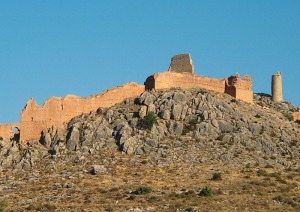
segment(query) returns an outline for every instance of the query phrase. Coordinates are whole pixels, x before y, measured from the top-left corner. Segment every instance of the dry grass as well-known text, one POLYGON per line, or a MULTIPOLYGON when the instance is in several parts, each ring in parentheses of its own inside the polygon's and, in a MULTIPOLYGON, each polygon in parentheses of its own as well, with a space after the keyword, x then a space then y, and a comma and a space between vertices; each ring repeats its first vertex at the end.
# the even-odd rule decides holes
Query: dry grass
MULTIPOLYGON (((125 158, 118 163, 107 165, 109 173, 101 175, 91 175, 87 170, 94 161, 91 160, 84 165, 56 166, 56 171, 52 172, 41 167, 37 177, 37 182, 32 181, 32 173, 28 172, 14 176, 16 182, 26 182, 13 185, 4 183, 8 173, 1 173, 1 185, 3 189, 2 194, 6 201, 6 211, 21 211, 25 210, 46 211, 113 211, 128 210, 134 208, 147 209, 153 211, 174 211, 178 209, 209 211, 286 211, 299 210, 299 170, 276 170, 268 165, 267 169, 263 167, 249 166, 244 170, 237 168, 228 167, 223 164, 196 164, 192 166, 187 164, 175 164, 163 167, 150 166, 150 159, 140 157, 139 161, 149 161, 132 165, 129 161, 129 156, 118 154, 114 157, 125 158), (142 186, 150 187, 151 191, 138 195, 133 191, 142 186), (204 196, 199 195, 203 187, 212 190, 212 195, 204 196), (211 180, 216 170, 222 174, 222 178, 218 180, 211 180), (79 170, 85 170, 79 178, 77 174, 79 170), (74 185, 68 188, 63 185, 74 185)), ((97 159, 101 161, 110 155, 103 155, 97 159)))

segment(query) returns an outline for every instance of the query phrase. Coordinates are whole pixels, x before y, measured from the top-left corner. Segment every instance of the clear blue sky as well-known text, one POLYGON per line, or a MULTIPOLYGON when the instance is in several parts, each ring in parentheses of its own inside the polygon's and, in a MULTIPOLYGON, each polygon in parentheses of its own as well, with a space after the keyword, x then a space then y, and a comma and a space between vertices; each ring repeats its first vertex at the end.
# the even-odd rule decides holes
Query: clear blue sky
POLYGON ((218 78, 224 78, 239 72, 242 76, 248 74, 252 76, 254 92, 270 93, 271 85, 271 75, 279 71, 283 72, 284 99, 296 105, 300 105, 300 56, 300 1, 284 0, 206 0, 117 0, 34 0, 1 0, 0 5, 0 68, 1 74, 0 123, 19 122, 19 115, 29 98, 34 97, 40 105, 51 96, 64 96, 68 94, 83 96, 99 93, 108 88, 132 81, 142 83, 151 74, 167 70, 172 56, 179 53, 191 52, 196 74, 218 78))

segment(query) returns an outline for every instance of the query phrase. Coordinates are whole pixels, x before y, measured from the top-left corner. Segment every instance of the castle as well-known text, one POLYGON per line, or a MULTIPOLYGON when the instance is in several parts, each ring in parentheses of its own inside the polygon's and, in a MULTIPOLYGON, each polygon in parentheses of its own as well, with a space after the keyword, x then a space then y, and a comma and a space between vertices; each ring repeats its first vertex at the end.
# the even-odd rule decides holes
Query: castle
POLYGON ((158 90, 174 88, 181 88, 185 89, 192 88, 203 88, 221 93, 227 94, 251 104, 253 103, 252 78, 247 75, 242 79, 239 74, 222 79, 217 79, 194 74, 194 66, 190 54, 181 54, 173 57, 168 71, 154 74, 148 77, 143 85, 132 82, 116 87, 109 89, 100 94, 94 95, 84 98, 73 95, 69 95, 65 97, 51 97, 40 107, 33 98, 28 100, 27 104, 21 112, 21 119, 20 123, 8 124, 0 124, 0 137, 5 138, 11 138, 15 134, 14 129, 18 129, 20 133, 20 141, 26 142, 32 140, 36 141, 40 140, 43 130, 51 128, 61 129, 73 118, 83 113, 88 113, 92 111, 96 111, 99 107, 109 107, 124 100, 124 99, 138 96, 146 90, 158 90))

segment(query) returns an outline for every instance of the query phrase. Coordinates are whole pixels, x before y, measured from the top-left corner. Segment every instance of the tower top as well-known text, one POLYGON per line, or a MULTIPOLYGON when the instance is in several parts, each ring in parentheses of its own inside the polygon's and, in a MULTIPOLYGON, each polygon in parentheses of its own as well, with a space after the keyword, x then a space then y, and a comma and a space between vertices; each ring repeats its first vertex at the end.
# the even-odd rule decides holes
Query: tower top
POLYGON ((168 71, 172 72, 176 72, 181 73, 185 72, 194 74, 194 66, 192 63, 191 55, 188 53, 184 54, 179 54, 172 57, 170 66, 168 70, 168 71))

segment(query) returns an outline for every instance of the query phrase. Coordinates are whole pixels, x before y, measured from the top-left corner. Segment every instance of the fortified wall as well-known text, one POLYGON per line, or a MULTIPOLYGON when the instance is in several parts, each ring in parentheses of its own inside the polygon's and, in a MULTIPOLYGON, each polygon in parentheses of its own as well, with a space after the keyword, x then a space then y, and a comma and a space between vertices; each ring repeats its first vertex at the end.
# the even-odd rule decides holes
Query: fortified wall
POLYGON ((6 138, 10 138, 14 136, 14 127, 20 130, 20 141, 38 140, 41 138, 42 130, 52 128, 61 129, 73 118, 83 113, 88 113, 92 111, 96 111, 99 107, 109 107, 121 102, 126 98, 137 97, 146 90, 154 89, 158 90, 174 88, 181 88, 185 89, 192 88, 203 88, 214 91, 228 94, 234 97, 253 104, 252 80, 250 76, 246 76, 242 79, 239 74, 223 79, 216 79, 194 74, 194 66, 192 62, 190 54, 181 54, 173 57, 169 68, 167 72, 158 73, 148 77, 143 85, 135 83, 128 83, 122 86, 109 89, 100 94, 94 95, 84 98, 73 95, 69 95, 65 97, 51 97, 40 107, 33 98, 29 100, 24 108, 21 112, 21 122, 16 124, 6 124, 0 125, 0 137, 6 138))
POLYGON ((167 72, 158 73, 148 77, 145 83, 145 88, 149 90, 153 89, 160 90, 170 88, 183 88, 185 89, 198 87, 222 93, 225 93, 249 103, 253 103, 252 78, 247 75, 242 79, 238 73, 234 76, 228 78, 220 79, 211 78, 194 74, 194 66, 193 66, 190 54, 184 54, 178 55, 172 58, 170 67, 167 72))
POLYGON ((292 114, 293 116, 294 121, 299 120, 300 120, 300 112, 295 112, 292 114))
POLYGON ((126 98, 135 97, 139 95, 144 92, 144 86, 136 83, 129 83, 122 86, 117 87, 107 90, 100 94, 91 96, 86 98, 79 97, 74 95, 69 95, 64 98, 60 97, 50 97, 42 106, 38 106, 34 99, 30 99, 21 113, 21 134, 20 139, 21 141, 36 140, 40 139, 42 130, 54 126, 59 129, 63 127, 63 125, 67 123, 74 117, 79 115, 83 113, 88 113, 92 111, 96 111, 100 107, 109 107, 117 103, 122 102, 126 98))
POLYGON ((5 138, 10 138, 14 137, 15 131, 19 131, 20 127, 20 123, 14 123, 10 124, 0 124, 0 137, 5 138))

